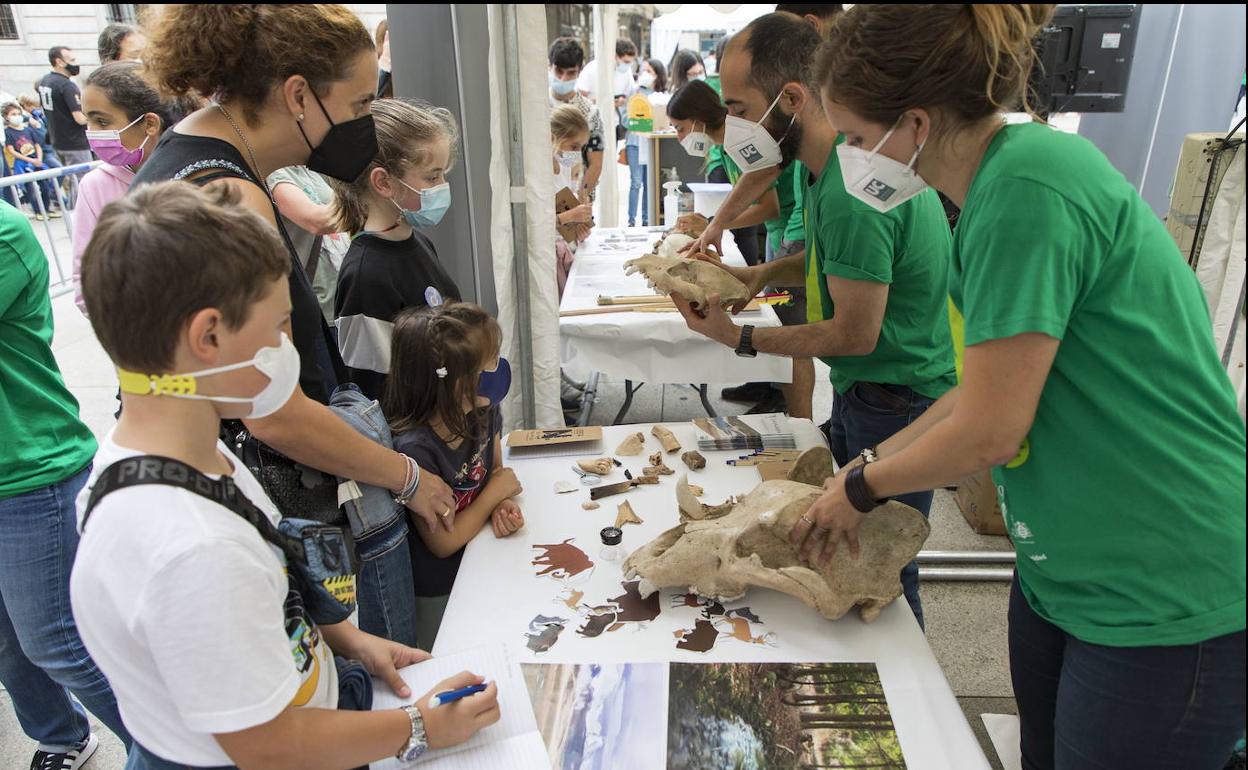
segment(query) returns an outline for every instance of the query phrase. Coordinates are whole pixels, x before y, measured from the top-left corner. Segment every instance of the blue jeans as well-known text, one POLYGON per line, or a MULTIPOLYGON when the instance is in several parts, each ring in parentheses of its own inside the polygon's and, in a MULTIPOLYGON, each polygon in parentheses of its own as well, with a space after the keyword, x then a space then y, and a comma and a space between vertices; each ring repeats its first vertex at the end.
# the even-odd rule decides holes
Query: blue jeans
POLYGON ((1022 763, 1024 770, 1098 770, 1102 768, 1131 768, 1135 770, 1222 770, 1245 729, 1245 634, 1243 630, 1192 645, 1118 648, 1085 643, 1045 620, 1030 607, 1015 577, 1009 605, 1009 647, 1011 675, 1021 723, 1022 763))
POLYGON ((639 193, 641 198, 642 226, 649 226, 648 209, 648 183, 647 166, 639 163, 640 147, 636 145, 627 145, 626 150, 626 156, 630 173, 630 185, 628 203, 628 220, 629 226, 633 226, 636 221, 639 193))
MULTIPOLYGON (((846 393, 836 392, 828 432, 830 448, 838 466, 843 466, 866 448, 875 446, 911 424, 933 404, 935 400, 920 394, 905 386, 859 382, 854 384, 846 393)), ((904 594, 921 628, 925 627, 919 592, 918 565, 912 561, 902 569, 901 580, 904 594)), ((898 496, 895 500, 916 508, 926 519, 929 515, 934 492, 929 491, 898 496)))
POLYGON ((358 540, 356 544, 361 566, 357 579, 359 618, 359 627, 365 632, 413 647, 418 643, 415 590, 409 549, 406 542, 408 530, 406 515, 401 512, 390 524, 358 540))
POLYGON ((79 538, 76 528, 75 498, 88 479, 89 467, 63 482, 17 496, 0 499, 0 681, 11 695, 22 730, 46 751, 64 751, 80 746, 89 738, 89 726, 84 709, 70 698, 70 692, 127 745, 132 741, 121 720, 111 687, 89 656, 77 632, 70 605, 69 580, 79 538))

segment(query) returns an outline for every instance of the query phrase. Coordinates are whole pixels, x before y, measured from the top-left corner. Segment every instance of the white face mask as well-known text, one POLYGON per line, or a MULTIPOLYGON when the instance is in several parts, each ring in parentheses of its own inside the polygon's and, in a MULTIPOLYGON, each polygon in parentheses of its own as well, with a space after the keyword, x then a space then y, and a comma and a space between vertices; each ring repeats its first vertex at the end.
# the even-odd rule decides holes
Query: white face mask
MULTIPOLYGON (((767 130, 763 125, 783 94, 778 94, 759 122, 752 122, 739 117, 731 116, 726 117, 724 149, 744 173, 774 167, 782 161, 782 155, 779 143, 767 130)), ((789 126, 790 130, 796 118, 795 112, 789 126)))
POLYGON ((24 121, 22 115, 17 113, 15 113, 7 117, 8 124, 16 128, 21 127, 24 121))
POLYGON ((706 74, 701 74, 690 78, 690 81, 706 81, 706 74))
POLYGON ((554 72, 549 72, 549 84, 552 91, 556 96, 567 96, 575 90, 576 86, 576 79, 566 80, 562 80, 555 76, 554 72))
POLYGON ((690 156, 702 158, 706 156, 708 150, 712 143, 709 136, 703 131, 690 131, 680 142, 681 145, 690 156))
POLYGON ((222 403, 249 403, 253 406, 247 418, 263 418, 275 413, 288 402, 298 385, 301 371, 299 353, 287 335, 282 332, 280 346, 261 347, 251 360, 181 375, 146 375, 118 370, 122 392, 140 395, 154 395, 195 400, 204 400, 222 403), (198 395, 197 390, 197 379, 253 366, 270 379, 269 383, 252 398, 198 395))
POLYGON ((557 153, 556 157, 560 166, 566 169, 570 169, 581 163, 582 159, 581 153, 573 150, 561 151, 557 153))
POLYGON ((643 72, 638 79, 638 85, 642 88, 653 88, 656 82, 656 74, 649 72, 643 72))
POLYGON ((900 123, 900 117, 897 123, 891 128, 870 152, 863 149, 842 144, 837 147, 844 184, 848 193, 880 212, 886 212, 908 201, 927 189, 928 185, 917 172, 914 167, 925 143, 920 143, 909 161, 905 164, 881 154, 880 150, 893 134, 900 123))
POLYGON ((625 62, 618 62, 616 68, 616 73, 620 75, 632 75, 632 64, 625 62))

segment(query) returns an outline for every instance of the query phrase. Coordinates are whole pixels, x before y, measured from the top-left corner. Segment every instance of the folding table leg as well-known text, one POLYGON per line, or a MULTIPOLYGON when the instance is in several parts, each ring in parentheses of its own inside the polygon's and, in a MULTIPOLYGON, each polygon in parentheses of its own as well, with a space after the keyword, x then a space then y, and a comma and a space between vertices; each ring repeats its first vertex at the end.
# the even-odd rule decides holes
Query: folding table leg
POLYGON ((595 371, 590 373, 586 381, 586 385, 583 392, 581 409, 578 417, 577 424, 578 427, 584 427, 588 424, 596 400, 598 383, 600 375, 595 371))
POLYGON ((612 425, 621 425, 631 407, 634 394, 644 386, 644 383, 638 383, 634 388, 632 380, 625 380, 625 400, 612 425))
POLYGON ((699 385, 692 384, 689 386, 698 391, 702 404, 709 418, 716 418, 717 414, 709 401, 708 392, 708 386, 706 383, 699 385))

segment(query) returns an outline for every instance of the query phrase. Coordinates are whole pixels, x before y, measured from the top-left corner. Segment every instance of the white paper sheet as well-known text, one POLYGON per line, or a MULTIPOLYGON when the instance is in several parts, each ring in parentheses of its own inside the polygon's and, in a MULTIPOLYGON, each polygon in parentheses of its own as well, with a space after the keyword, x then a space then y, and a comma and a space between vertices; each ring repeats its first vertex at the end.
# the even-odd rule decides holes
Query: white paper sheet
POLYGON ((1019 718, 1013 715, 983 714, 982 719, 1004 770, 1022 770, 1021 755, 1021 730, 1019 718))
POLYGON ((503 646, 498 644, 459 654, 439 657, 399 670, 414 696, 400 700, 383 681, 374 680, 373 711, 397 708, 414 702, 440 682, 465 670, 471 671, 498 685, 501 718, 498 722, 480 731, 473 738, 457 747, 430 752, 415 763, 403 763, 393 758, 372 763, 371 770, 406 770, 419 767, 482 769, 497 767, 492 757, 507 757, 507 767, 521 769, 548 770, 544 751, 537 753, 541 761, 527 764, 513 761, 511 753, 499 748, 504 742, 521 746, 525 741, 515 740, 530 735, 537 735, 536 746, 543 746, 519 664, 503 646))

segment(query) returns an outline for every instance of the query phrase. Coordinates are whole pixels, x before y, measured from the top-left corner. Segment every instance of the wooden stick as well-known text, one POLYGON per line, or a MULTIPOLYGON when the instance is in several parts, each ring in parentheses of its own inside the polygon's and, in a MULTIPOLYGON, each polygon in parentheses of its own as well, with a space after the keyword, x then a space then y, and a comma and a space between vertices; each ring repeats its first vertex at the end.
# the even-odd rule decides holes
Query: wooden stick
POLYGON ((672 302, 668 296, 657 295, 627 296, 614 296, 600 295, 597 299, 597 304, 601 306, 637 304, 666 303, 672 302))
MULTIPOLYGON (((646 312, 657 313, 678 312, 677 308, 669 300, 667 304, 653 303, 642 305, 612 305, 601 307, 561 311, 559 315, 560 318, 628 312, 646 312)), ((750 302, 742 312, 756 311, 760 309, 760 303, 756 300, 750 302)))

